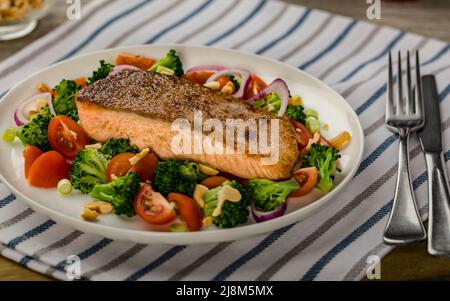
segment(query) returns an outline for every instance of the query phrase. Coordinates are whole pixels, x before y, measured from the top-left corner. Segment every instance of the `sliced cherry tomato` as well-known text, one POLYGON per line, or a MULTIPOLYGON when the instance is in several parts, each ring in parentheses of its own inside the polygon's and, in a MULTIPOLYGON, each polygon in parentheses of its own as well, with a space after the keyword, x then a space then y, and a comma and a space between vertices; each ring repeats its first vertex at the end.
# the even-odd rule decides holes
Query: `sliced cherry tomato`
POLYGON ((306 147, 304 146, 308 145, 309 139, 311 139, 313 136, 309 130, 301 123, 295 120, 292 120, 291 118, 291 122, 294 126, 296 130, 297 136, 297 140, 300 147, 301 148, 306 147))
POLYGON ((209 77, 214 74, 214 72, 202 71, 191 71, 193 72, 189 72, 184 75, 184 78, 188 80, 202 85, 205 84, 209 77))
POLYGON ((131 65, 136 67, 144 71, 146 71, 152 67, 156 60, 138 55, 120 54, 116 57, 115 65, 131 65))
POLYGON ((23 155, 25 159, 25 165, 24 163, 25 169, 24 167, 25 174, 25 178, 28 178, 29 172, 30 169, 32 165, 37 158, 45 152, 42 151, 36 147, 31 145, 27 145, 24 150, 23 153, 23 155))
POLYGON ((252 74, 251 79, 251 80, 244 93, 245 99, 250 98, 256 95, 263 90, 268 86, 264 81, 255 74, 252 74))
POLYGON ((142 182, 151 181, 154 175, 154 172, 158 163, 158 160, 155 154, 151 153, 146 156, 140 160, 133 167, 129 161, 135 154, 131 153, 122 153, 112 158, 107 167, 107 180, 108 182, 112 181, 114 177, 120 177, 124 175, 130 171, 136 172, 139 176, 142 182))
POLYGON ((41 188, 53 188, 57 186, 58 182, 62 179, 68 178, 69 176, 70 165, 67 163, 65 158, 59 153, 55 151, 50 151, 41 155, 35 160, 30 169, 28 175, 28 180, 30 185, 41 188))
POLYGON ((219 77, 218 81, 220 85, 220 89, 224 87, 229 81, 229 80, 226 76, 222 76, 220 77, 219 77))
POLYGON ((161 194, 156 192, 152 189, 150 185, 144 183, 141 187, 134 199, 134 208, 138 216, 148 223, 155 225, 163 225, 173 221, 176 217, 175 211, 169 203, 161 194))
POLYGON ((228 181, 228 179, 224 177, 220 176, 211 176, 202 181, 201 184, 209 188, 210 189, 220 186, 226 181, 228 181))
POLYGON ((63 155, 68 158, 72 158, 90 142, 88 136, 81 126, 67 116, 61 115, 53 118, 50 122, 48 129, 48 138, 53 150, 55 150, 59 152, 63 155))
POLYGON ((131 167, 130 171, 136 172, 139 175, 142 182, 145 182, 153 180, 154 174, 154 172, 158 164, 158 159, 155 154, 151 153, 150 153, 139 161, 138 163, 131 167))
POLYGON ((203 227, 202 218, 202 214, 196 202, 191 198, 185 195, 178 193, 170 193, 167 198, 169 202, 174 202, 176 205, 176 209, 179 213, 181 220, 185 221, 189 230, 192 231, 198 231, 203 227))
POLYGON ((87 81, 85 77, 82 77, 75 79, 75 81, 79 86, 80 84, 81 88, 85 88, 87 85, 87 81))
POLYGON ((298 170, 296 170, 293 174, 294 178, 299 182, 300 186, 300 188, 289 195, 289 197, 298 197, 303 196, 307 194, 316 186, 318 177, 318 171, 316 167, 310 167, 306 168, 302 168, 298 170))

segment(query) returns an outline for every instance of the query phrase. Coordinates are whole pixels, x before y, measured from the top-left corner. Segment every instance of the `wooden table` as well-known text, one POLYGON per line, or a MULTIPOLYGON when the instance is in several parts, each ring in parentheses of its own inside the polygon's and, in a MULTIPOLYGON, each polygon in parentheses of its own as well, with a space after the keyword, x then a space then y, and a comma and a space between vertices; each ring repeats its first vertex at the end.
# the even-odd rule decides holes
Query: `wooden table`
MULTIPOLYGON (((450 0, 419 0, 417 1, 382 1, 382 19, 370 22, 396 27, 402 30, 408 31, 450 42, 450 0)), ((444 279, 450 279, 450 260, 431 257, 426 252, 426 243, 421 243, 398 248, 384 258, 381 265, 381 274, 382 280, 444 279)), ((13 54, 25 46, 53 29, 65 21, 65 1, 58 1, 57 6, 51 14, 41 22, 35 31, 26 37, 14 41, 0 42, 0 61, 13 54)), ((368 5, 365 0, 284 0, 289 2, 296 3, 314 8, 324 9, 336 13, 367 21, 366 12, 368 5)), ((49 280, 49 278, 34 272, 4 258, 0 257, 0 280, 49 280)))

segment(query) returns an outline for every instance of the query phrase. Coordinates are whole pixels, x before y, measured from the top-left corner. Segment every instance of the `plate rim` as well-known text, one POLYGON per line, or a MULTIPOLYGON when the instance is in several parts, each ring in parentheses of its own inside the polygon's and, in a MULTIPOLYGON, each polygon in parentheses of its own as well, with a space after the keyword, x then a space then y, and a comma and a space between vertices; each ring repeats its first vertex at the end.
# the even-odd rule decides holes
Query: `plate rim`
POLYGON ((137 48, 182 48, 211 49, 238 54, 265 60, 272 64, 276 64, 300 73, 319 85, 320 87, 329 91, 339 98, 344 105, 347 112, 353 117, 360 138, 357 157, 355 163, 337 187, 311 204, 293 211, 281 217, 262 223, 250 224, 228 229, 217 229, 205 231, 180 233, 151 231, 131 229, 116 228, 111 226, 88 222, 81 219, 66 215, 42 205, 23 194, 0 173, 0 180, 29 206, 37 212, 45 215, 58 223, 72 227, 83 232, 123 241, 132 241, 138 243, 152 243, 176 245, 183 245, 232 241, 267 233, 288 226, 305 218, 298 217, 298 215, 308 216, 328 204, 328 200, 337 195, 349 184, 354 177, 362 161, 365 145, 364 132, 360 121, 356 113, 344 97, 327 84, 305 71, 281 61, 268 57, 259 55, 246 51, 200 45, 184 44, 137 44, 93 51, 81 54, 56 63, 34 72, 13 86, 0 100, 0 106, 16 88, 37 75, 57 66, 65 64, 73 60, 107 52, 119 52, 125 50, 131 51, 137 48))

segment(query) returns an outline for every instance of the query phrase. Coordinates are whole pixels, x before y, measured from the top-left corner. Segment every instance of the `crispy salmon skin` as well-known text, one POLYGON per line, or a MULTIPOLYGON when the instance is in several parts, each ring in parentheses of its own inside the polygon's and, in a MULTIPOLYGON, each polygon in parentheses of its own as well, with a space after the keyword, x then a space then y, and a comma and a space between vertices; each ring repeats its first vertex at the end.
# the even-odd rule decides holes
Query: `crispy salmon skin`
POLYGON ((251 105, 244 103, 238 99, 210 89, 184 79, 157 73, 131 70, 119 73, 98 81, 79 91, 76 97, 76 101, 81 125, 90 137, 100 142, 104 142, 112 138, 129 138, 131 143, 141 149, 149 147, 162 159, 176 159, 189 160, 211 165, 222 171, 230 173, 243 178, 257 178, 280 179, 289 178, 298 156, 298 150, 295 129, 288 120, 260 110, 253 109, 251 105), (178 132, 171 130, 172 123, 179 118, 184 119, 193 124, 195 112, 201 112, 203 119, 216 119, 224 123, 228 119, 255 120, 266 119, 270 121, 279 119, 279 159, 277 163, 270 165, 264 165, 261 161, 262 155, 249 154, 248 152, 238 154, 176 153, 171 149, 172 140, 178 132))

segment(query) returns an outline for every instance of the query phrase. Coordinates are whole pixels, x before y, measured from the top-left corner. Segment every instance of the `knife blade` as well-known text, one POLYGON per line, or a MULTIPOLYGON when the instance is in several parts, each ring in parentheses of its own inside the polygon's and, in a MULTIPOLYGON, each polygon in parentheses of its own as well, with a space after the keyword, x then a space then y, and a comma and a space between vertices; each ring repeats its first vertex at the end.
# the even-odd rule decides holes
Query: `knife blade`
POLYGON ((418 132, 418 137, 424 153, 426 161, 428 176, 429 219, 428 234, 428 252, 432 255, 450 255, 450 196, 448 183, 448 179, 442 152, 443 148, 441 120, 437 87, 435 77, 431 75, 422 76, 422 82, 425 118, 425 127, 418 132))
POLYGON ((418 136, 423 149, 426 152, 442 152, 442 130, 439 104, 437 87, 434 75, 427 75, 422 77, 422 81, 424 105, 425 126, 418 132, 418 136))

